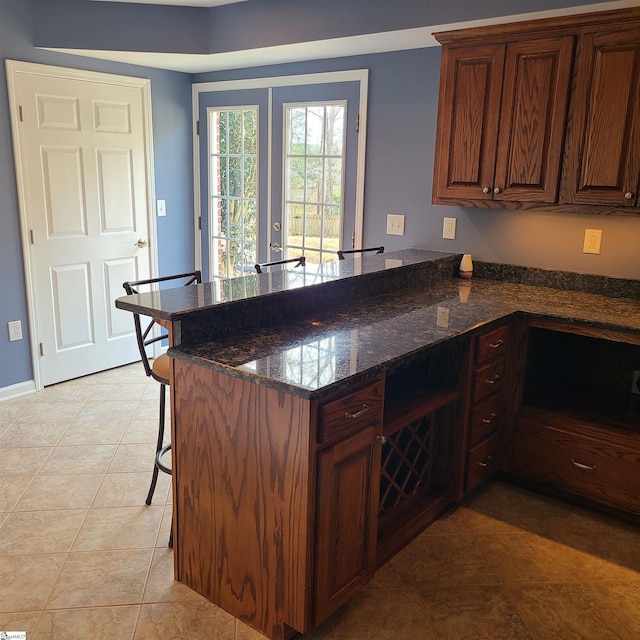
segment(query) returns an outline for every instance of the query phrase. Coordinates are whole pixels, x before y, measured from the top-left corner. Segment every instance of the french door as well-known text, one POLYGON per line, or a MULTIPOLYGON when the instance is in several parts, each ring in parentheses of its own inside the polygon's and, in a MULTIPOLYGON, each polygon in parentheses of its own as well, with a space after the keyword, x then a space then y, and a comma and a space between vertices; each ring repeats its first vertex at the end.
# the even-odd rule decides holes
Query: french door
POLYGON ((364 142, 364 123, 363 106, 366 102, 366 72, 346 72, 349 78, 341 82, 317 82, 317 76, 206 84, 196 88, 198 95, 195 104, 199 131, 196 161, 198 168, 199 233, 196 238, 201 267, 207 280, 224 279, 252 272, 255 263, 306 255, 308 265, 336 258, 337 249, 350 247, 361 238, 364 142), (251 82, 263 85, 249 88, 251 82))

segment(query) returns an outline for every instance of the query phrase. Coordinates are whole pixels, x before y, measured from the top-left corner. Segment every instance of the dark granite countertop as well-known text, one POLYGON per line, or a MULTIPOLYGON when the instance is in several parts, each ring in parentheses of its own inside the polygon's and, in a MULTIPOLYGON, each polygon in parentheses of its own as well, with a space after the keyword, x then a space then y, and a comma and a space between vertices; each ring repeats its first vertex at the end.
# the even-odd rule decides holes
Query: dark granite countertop
POLYGON ((174 358, 190 361, 306 397, 319 397, 332 390, 407 363, 446 340, 460 338, 479 328, 518 312, 558 321, 632 333, 640 332, 640 300, 491 280, 442 278, 417 289, 410 288, 315 312, 299 319, 249 330, 241 330, 208 342, 171 349, 170 353, 174 358))
POLYGON ((255 274, 224 280, 137 294, 118 298, 115 303, 117 308, 169 321, 179 321, 192 314, 260 297, 262 301, 267 297, 294 292, 311 287, 333 283, 345 284, 363 276, 375 276, 403 267, 418 267, 426 262, 447 261, 458 264, 461 254, 415 249, 409 249, 390 253, 354 255, 344 260, 335 260, 316 265, 309 263, 303 268, 291 268, 260 274, 255 274))

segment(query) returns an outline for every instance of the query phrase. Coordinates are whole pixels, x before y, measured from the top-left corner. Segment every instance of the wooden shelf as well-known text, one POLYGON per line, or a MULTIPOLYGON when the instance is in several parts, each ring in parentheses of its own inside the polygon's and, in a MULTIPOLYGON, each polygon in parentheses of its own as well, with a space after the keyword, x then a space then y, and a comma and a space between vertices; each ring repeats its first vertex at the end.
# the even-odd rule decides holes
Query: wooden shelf
POLYGON ((523 411, 529 408, 541 410, 561 416, 565 419, 574 420, 584 423, 596 424, 602 427, 640 433, 640 396, 631 394, 606 393, 595 390, 579 390, 554 387, 536 391, 535 398, 530 393, 527 402, 523 407, 523 411))
POLYGON ((390 398, 387 392, 383 423, 383 430, 385 435, 389 435, 409 424, 460 398, 462 394, 461 389, 448 387, 429 390, 415 388, 390 398))

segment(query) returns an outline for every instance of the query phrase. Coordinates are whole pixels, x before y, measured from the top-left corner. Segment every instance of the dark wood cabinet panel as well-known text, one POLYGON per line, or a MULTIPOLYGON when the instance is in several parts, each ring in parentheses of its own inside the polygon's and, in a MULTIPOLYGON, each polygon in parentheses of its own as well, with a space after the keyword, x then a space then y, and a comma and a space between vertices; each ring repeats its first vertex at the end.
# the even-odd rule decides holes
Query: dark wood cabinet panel
POLYGON ((511 392, 510 372, 513 360, 513 330, 510 322, 483 332, 475 336, 472 342, 473 364, 469 373, 468 402, 468 414, 466 418, 466 439, 460 496, 472 490, 500 469, 506 416, 505 406, 507 394, 511 392))
POLYGON ((468 455, 466 475, 466 490, 471 491, 497 471, 499 467, 500 451, 500 434, 497 432, 494 433, 471 448, 468 455))
MULTIPOLYGON (((625 445, 612 441, 610 431, 602 429, 596 439, 591 426, 591 437, 587 437, 574 430, 566 430, 550 427, 545 424, 520 418, 517 423, 511 470, 517 475, 540 483, 556 490, 588 498, 602 504, 640 514, 640 439, 628 439, 625 445)), ((555 421, 549 417, 548 422, 555 421)))
POLYGON ((569 36, 558 38, 547 38, 539 40, 511 43, 507 46, 499 132, 499 141, 496 159, 496 175, 494 183, 494 199, 527 202, 553 203, 557 201, 564 132, 570 82, 574 38, 569 36))
POLYGON ((638 192, 640 171, 640 28, 636 32, 620 31, 584 34, 580 43, 565 155, 565 169, 561 200, 568 203, 587 204, 603 204, 621 207, 631 207, 639 205, 638 192))
POLYGON ((433 203, 513 209, 553 208, 562 212, 633 215, 640 213, 640 12, 637 8, 435 34, 443 44, 439 109, 434 168, 433 203))
POLYGON ((309 548, 311 544, 313 467, 309 454, 312 418, 310 401, 209 369, 175 360, 172 390, 173 418, 173 437, 175 564, 177 579, 272 638, 284 639, 286 625, 305 632, 310 626, 309 594, 312 582, 309 548))
POLYGON ((586 328, 549 320, 531 319, 528 324, 526 349, 521 356, 524 362, 521 396, 513 433, 513 444, 508 466, 510 474, 531 485, 579 497, 600 505, 633 515, 640 515, 640 397, 632 391, 633 372, 640 366, 640 347, 635 333, 624 334, 591 327, 586 328))
POLYGON ((315 574, 314 622, 318 625, 373 578, 376 565, 377 516, 379 488, 381 444, 375 439, 383 433, 380 420, 376 427, 368 427, 346 440, 320 452, 318 460, 318 488, 316 569, 315 574))
POLYGON ((529 202, 555 202, 557 198, 561 157, 573 47, 573 36, 469 47, 445 47, 443 57, 434 182, 434 199, 507 200, 529 202))
POLYGON ((434 181, 434 198, 453 198, 487 200, 491 198, 494 175, 505 45, 490 45, 444 49, 442 58, 440 100, 434 181))

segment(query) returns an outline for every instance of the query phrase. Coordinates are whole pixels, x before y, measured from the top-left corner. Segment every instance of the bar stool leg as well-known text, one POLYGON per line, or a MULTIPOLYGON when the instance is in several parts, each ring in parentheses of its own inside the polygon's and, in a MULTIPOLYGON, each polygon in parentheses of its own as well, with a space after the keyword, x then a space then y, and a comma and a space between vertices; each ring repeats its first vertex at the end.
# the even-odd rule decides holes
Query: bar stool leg
MULTIPOLYGON (((166 394, 166 385, 161 383, 160 386, 160 402, 158 438, 156 449, 156 456, 161 449, 162 449, 164 437, 165 414, 166 394)), ((154 466, 150 488, 145 503, 150 506, 152 500, 157 482, 159 470, 154 458, 154 466)))

